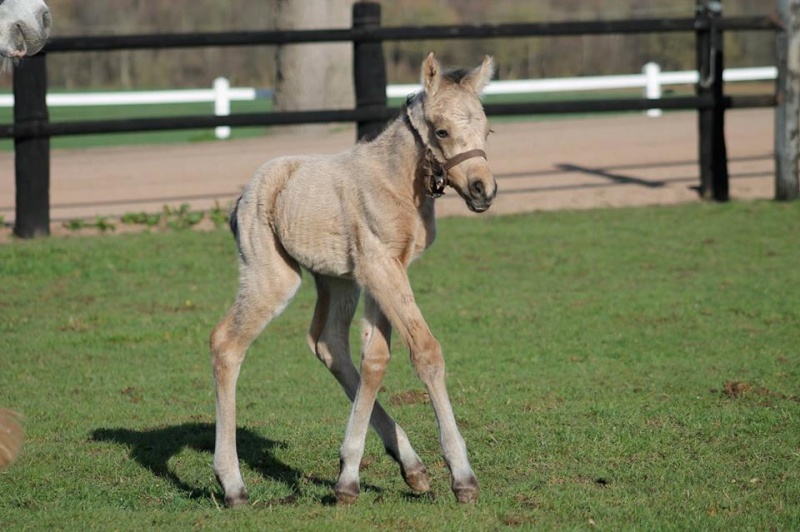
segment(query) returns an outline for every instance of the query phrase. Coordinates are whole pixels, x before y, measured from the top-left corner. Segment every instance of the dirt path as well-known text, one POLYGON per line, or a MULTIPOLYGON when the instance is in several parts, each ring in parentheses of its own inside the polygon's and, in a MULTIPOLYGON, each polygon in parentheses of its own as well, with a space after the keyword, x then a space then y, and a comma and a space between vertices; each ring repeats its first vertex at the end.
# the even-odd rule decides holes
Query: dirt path
MULTIPOLYGON (((491 214, 501 214, 526 211, 672 204, 699 201, 695 189, 698 183, 696 114, 688 111, 651 118, 636 114, 538 122, 495 123, 487 151, 501 191, 491 214)), ((179 145, 53 150, 51 162, 51 215, 54 234, 64 234, 63 222, 78 218, 120 215, 131 212, 160 212, 164 205, 190 204, 193 210, 229 205, 253 173, 267 158, 305 152, 334 153, 351 147, 355 135, 350 127, 338 131, 311 136, 277 132, 257 139, 179 145)), ((731 196, 736 199, 770 198, 774 195, 773 111, 769 109, 731 111, 725 116, 731 178, 731 196)), ((14 194, 13 153, 0 153, 0 214, 6 222, 0 233, 0 240, 7 239, 14 219, 14 194)), ((439 215, 469 214, 453 192, 438 201, 439 215)))

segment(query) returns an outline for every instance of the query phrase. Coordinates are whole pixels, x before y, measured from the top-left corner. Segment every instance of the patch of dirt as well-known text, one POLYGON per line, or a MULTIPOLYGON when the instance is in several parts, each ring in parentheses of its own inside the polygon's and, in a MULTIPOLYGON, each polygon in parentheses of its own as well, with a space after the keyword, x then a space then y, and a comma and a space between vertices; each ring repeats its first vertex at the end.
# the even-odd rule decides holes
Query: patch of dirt
POLYGON ((751 389, 752 387, 751 383, 736 381, 726 381, 723 386, 722 394, 730 398, 736 399, 751 389))
POLYGON ((370 466, 376 462, 376 458, 373 456, 364 456, 361 461, 359 465, 359 471, 363 471, 367 470, 370 466))
POLYGON ((429 401, 429 397, 427 393, 420 390, 409 390, 394 394, 390 397, 389 402, 392 406, 397 406, 428 403, 429 401))
MULTIPOLYGON (((674 112, 655 118, 632 114, 527 122, 499 122, 492 125, 495 132, 486 148, 499 188, 498 199, 487 214, 494 215, 545 210, 662 205, 701 201, 695 189, 699 182, 697 155, 697 120, 695 112, 674 112)), ((305 135, 279 129, 261 138, 184 144, 111 147, 52 151, 50 188, 51 234, 57 236, 72 234, 63 224, 73 220, 117 219, 127 213, 160 213, 166 205, 175 212, 185 203, 195 210, 227 209, 260 165, 274 157, 306 153, 336 154, 353 146, 355 135, 351 127, 305 135)), ((749 109, 726 112, 726 140, 729 157, 730 193, 733 199, 773 198, 774 194, 774 111, 770 109, 749 109)), ((13 152, 0 152, 0 221, 0 243, 10 241, 14 212, 15 185, 13 152)), ((456 193, 450 191, 437 202, 437 216, 472 216, 456 193)), ((139 227, 123 227, 120 223, 115 232, 142 231, 139 227)), ((87 229, 85 234, 96 234, 98 229, 87 229)))
POLYGON ((532 517, 524 515, 514 514, 509 514, 501 518, 501 523, 506 526, 512 527, 517 526, 524 526, 533 524, 535 521, 532 517))
MULTIPOLYGON (((800 397, 794 395, 790 396, 779 392, 774 392, 764 387, 752 385, 751 383, 740 381, 729 381, 724 383, 721 393, 724 396, 733 399, 738 399, 743 397, 752 395, 761 397, 765 399, 770 398, 784 400, 790 400, 796 402, 800 402, 800 397)), ((766 401, 762 401, 761 406, 772 406, 772 404, 766 401)), ((711 389, 712 393, 717 393, 717 390, 711 389)))
POLYGON ((142 398, 139 390, 133 387, 129 386, 120 391, 121 394, 128 397, 131 403, 137 403, 141 402, 142 398))
POLYGON ((528 495, 524 494, 517 494, 515 497, 515 501, 526 507, 530 508, 537 509, 541 507, 541 502, 538 500, 528 495))

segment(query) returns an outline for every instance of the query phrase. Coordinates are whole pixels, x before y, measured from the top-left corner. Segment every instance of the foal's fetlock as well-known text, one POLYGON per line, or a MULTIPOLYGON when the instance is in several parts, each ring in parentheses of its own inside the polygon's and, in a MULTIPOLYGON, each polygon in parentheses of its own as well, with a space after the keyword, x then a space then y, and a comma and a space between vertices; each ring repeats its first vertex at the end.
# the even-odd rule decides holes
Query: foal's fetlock
POLYGON ((423 463, 419 461, 411 467, 407 468, 401 464, 401 473, 402 477, 410 489, 417 493, 427 493, 430 489, 430 480, 426 469, 423 463))
POLYGON ((239 507, 247 504, 249 497, 246 488, 243 486, 236 488, 229 489, 225 487, 219 475, 215 473, 216 480, 222 488, 224 493, 224 502, 226 507, 231 508, 239 507))
POLYGON ((360 487, 358 481, 348 481, 344 482, 340 480, 335 484, 334 491, 336 496, 337 504, 346 505, 354 504, 358 499, 360 491, 360 487))
POLYGON ((347 505, 355 503, 359 496, 360 490, 359 477, 357 471, 349 470, 345 467, 345 461, 342 457, 340 460, 340 471, 338 479, 334 487, 334 491, 337 499, 337 504, 347 505))
POLYGON ((241 489, 231 494, 226 493, 224 500, 226 507, 231 508, 241 507, 247 504, 249 498, 246 489, 242 488, 241 489))
POLYGON ((454 479, 451 487, 458 503, 476 503, 478 499, 479 491, 477 479, 473 476, 472 476, 458 482, 454 479))

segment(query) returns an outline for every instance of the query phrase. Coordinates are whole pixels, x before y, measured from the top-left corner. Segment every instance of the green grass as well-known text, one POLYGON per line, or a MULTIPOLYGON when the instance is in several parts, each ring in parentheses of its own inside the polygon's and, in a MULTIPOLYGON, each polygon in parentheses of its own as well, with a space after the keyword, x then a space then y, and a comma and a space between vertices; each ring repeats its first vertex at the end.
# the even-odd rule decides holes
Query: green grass
POLYGON ((221 495, 211 471, 213 440, 213 390, 207 350, 208 333, 232 301, 236 287, 235 250, 229 233, 184 231, 16 242, 0 246, 0 353, 0 405, 23 411, 28 438, 21 459, 0 475, 0 529, 116 529, 493 530, 516 526, 526 529, 754 530, 800 528, 800 399, 800 268, 800 241, 796 230, 800 204, 755 203, 589 211, 441 220, 437 244, 410 269, 418 301, 446 353, 450 393, 482 490, 477 506, 459 506, 453 501, 430 406, 418 400, 394 405, 402 393, 421 389, 399 344, 379 397, 405 428, 432 475, 432 495, 412 497, 373 432, 368 435, 360 501, 350 508, 329 505, 349 404, 336 383, 306 349, 304 337, 315 297, 308 276, 294 303, 252 347, 239 381, 240 458, 253 506, 236 512, 219 509, 221 495))

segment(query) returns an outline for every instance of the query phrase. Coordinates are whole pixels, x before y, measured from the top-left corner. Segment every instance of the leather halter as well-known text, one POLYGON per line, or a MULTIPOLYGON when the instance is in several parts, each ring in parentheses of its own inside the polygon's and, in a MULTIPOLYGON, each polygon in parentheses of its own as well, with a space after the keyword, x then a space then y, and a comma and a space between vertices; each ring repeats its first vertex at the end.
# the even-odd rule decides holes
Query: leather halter
POLYGON ((452 168, 462 162, 471 158, 478 157, 482 157, 488 160, 485 151, 480 149, 473 149, 459 154, 447 160, 443 167, 444 171, 447 172, 452 168))
POLYGON ((476 157, 482 157, 488 160, 487 156, 484 150, 478 149, 474 149, 463 152, 454 156, 442 163, 438 159, 435 155, 430 145, 425 142, 421 134, 412 123, 409 114, 410 105, 415 95, 410 95, 407 100, 403 110, 403 118, 406 123, 414 135, 416 141, 427 150, 426 151, 423 162, 423 167, 426 173, 427 181, 425 184, 427 195, 435 199, 444 195, 444 190, 447 185, 447 175, 450 169, 467 160, 476 157))

